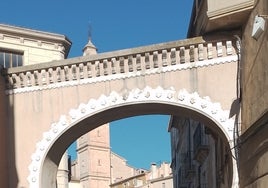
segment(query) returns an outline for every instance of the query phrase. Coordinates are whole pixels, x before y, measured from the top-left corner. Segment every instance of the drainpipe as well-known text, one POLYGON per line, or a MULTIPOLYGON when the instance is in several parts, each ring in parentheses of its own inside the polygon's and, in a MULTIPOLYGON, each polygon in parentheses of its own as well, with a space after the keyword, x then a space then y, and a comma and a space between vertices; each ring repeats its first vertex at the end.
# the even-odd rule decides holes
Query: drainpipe
MULTIPOLYGON (((236 39, 236 46, 238 59, 237 81, 237 97, 239 108, 239 109, 236 115, 235 119, 234 132, 233 136, 234 142, 235 158, 237 166, 237 172, 239 175, 239 155, 240 139, 241 121, 241 110, 242 92, 242 81, 241 79, 242 75, 241 60, 242 52, 241 54, 242 48, 242 42, 241 38, 237 35, 233 35, 236 39)), ((239 186, 239 181, 238 184, 239 186)))
POLYGON ((242 75, 241 70, 242 70, 241 65, 241 52, 242 42, 241 38, 237 35, 234 35, 234 36, 236 39, 237 57, 238 55, 238 65, 237 80, 237 97, 239 100, 240 103, 242 99, 242 88, 241 79, 242 75))

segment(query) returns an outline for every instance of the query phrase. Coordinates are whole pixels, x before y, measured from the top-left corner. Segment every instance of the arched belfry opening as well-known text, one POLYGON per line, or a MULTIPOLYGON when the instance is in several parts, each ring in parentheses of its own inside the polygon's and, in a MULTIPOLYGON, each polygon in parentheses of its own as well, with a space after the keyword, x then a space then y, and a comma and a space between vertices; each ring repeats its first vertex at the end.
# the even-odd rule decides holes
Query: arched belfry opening
MULTIPOLYGON (((137 115, 156 114, 163 114, 188 118, 201 122, 213 132, 219 136, 228 147, 229 155, 233 155, 232 129, 234 125, 233 119, 229 119, 229 111, 223 111, 218 103, 213 103, 207 98, 202 98, 196 93, 189 93, 184 90, 176 91, 172 88, 168 89, 164 89, 160 87, 153 89, 148 87, 142 90, 138 89, 133 90, 120 94, 112 91, 108 96, 101 95, 98 99, 90 99, 87 104, 81 104, 78 108, 70 110, 69 114, 61 116, 58 122, 51 125, 51 129, 44 133, 43 137, 37 145, 37 149, 33 155, 31 164, 29 165, 30 173, 28 180, 31 187, 52 188, 56 187, 56 176, 59 163, 63 154, 71 143, 84 134, 106 123, 116 120, 137 115)), ((235 187, 237 179, 237 172, 235 159, 231 157, 230 164, 232 177, 232 187, 235 187)))

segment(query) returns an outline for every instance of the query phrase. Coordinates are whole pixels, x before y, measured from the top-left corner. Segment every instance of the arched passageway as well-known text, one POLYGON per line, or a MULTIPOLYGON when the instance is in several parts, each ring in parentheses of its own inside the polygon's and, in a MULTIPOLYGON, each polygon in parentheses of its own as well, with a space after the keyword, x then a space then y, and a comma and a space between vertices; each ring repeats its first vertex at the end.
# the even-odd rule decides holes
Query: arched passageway
MULTIPOLYGON (((195 120, 200 121, 221 137, 229 146, 231 156, 233 147, 232 136, 234 121, 229 118, 229 111, 223 111, 218 103, 213 103, 207 98, 201 98, 197 93, 189 94, 186 90, 176 91, 173 89, 164 89, 159 87, 154 89, 148 87, 143 90, 136 89, 126 93, 120 94, 113 92, 108 96, 103 95, 96 99, 92 99, 86 104, 82 104, 76 109, 70 110, 69 114, 61 116, 58 122, 52 124, 50 130, 44 134, 43 138, 37 145, 36 151, 32 157, 32 162, 29 167, 30 173, 28 179, 31 187, 39 187, 43 188, 56 187, 56 175, 59 163, 62 155, 69 145, 79 137, 91 130, 106 123, 116 120, 137 115, 154 114, 164 114, 185 117, 189 117, 195 120)), ((237 175, 236 162, 232 157, 233 175, 233 187, 236 187, 237 175)))

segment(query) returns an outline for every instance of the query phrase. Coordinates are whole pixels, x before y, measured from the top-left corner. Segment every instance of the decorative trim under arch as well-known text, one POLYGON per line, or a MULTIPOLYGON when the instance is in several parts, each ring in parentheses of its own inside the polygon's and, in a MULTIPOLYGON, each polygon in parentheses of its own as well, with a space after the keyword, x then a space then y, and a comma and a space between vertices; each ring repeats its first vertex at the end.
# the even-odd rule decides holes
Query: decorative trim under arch
MULTIPOLYGON (((197 93, 189 93, 185 90, 175 91, 174 88, 164 89, 160 87, 154 89, 147 87, 142 90, 136 89, 122 93, 112 92, 108 96, 102 95, 97 99, 90 99, 87 104, 80 104, 78 108, 70 110, 69 114, 61 116, 58 122, 52 123, 49 131, 43 133, 43 137, 40 142, 37 143, 35 152, 32 156, 29 168, 30 173, 28 177, 30 188, 40 187, 40 176, 42 167, 47 154, 54 143, 64 132, 81 120, 92 115, 102 111, 123 105, 141 103, 147 102, 152 103, 164 103, 187 108, 204 115, 215 122, 223 132, 229 141, 231 148, 233 144, 232 140, 233 132, 234 120, 229 118, 229 111, 223 111, 219 103, 212 103, 208 97, 201 98, 197 93)), ((237 174, 234 163, 234 176, 237 176, 237 174)))

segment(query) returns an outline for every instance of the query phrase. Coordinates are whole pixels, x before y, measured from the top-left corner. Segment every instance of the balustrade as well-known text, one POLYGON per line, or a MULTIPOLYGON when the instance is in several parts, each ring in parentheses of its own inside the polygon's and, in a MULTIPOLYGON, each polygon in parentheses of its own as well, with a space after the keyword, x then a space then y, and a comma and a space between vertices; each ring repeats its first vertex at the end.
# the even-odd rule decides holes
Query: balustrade
POLYGON ((189 44, 178 41, 145 47, 143 47, 100 54, 93 57, 81 57, 58 61, 51 62, 38 65, 23 67, 18 67, 7 70, 7 75, 8 89, 13 89, 38 86, 38 87, 42 87, 54 84, 71 81, 78 81, 86 79, 93 79, 99 77, 108 77, 113 75, 126 74, 138 75, 145 74, 149 74, 150 72, 157 72, 150 70, 159 70, 160 73, 165 68, 169 70, 176 70, 174 69, 168 69, 168 67, 180 66, 181 64, 192 63, 208 60, 213 60, 213 58, 228 56, 236 54, 233 45, 232 41, 212 42, 207 43, 203 41, 195 42, 191 42, 189 38, 189 44))

